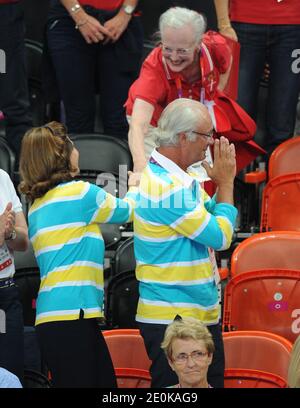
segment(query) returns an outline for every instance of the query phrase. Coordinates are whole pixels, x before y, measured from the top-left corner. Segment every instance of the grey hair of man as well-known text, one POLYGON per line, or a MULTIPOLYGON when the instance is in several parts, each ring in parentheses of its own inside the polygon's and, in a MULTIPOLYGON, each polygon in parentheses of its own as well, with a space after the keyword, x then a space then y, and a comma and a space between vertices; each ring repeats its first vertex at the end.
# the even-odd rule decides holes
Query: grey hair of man
POLYGON ((201 14, 195 11, 186 8, 180 7, 172 7, 165 12, 160 16, 159 23, 159 31, 160 37, 162 36, 165 28, 168 27, 175 28, 180 28, 187 25, 194 27, 195 38, 195 42, 198 43, 200 42, 205 31, 207 26, 205 17, 201 14))
POLYGON ((205 123, 210 120, 210 116, 206 107, 198 101, 185 98, 179 98, 170 103, 163 111, 158 122, 158 126, 150 130, 151 135, 159 146, 174 146, 178 145, 180 133, 185 133, 189 141, 195 141, 197 136, 196 134, 192 133, 202 122, 205 123))

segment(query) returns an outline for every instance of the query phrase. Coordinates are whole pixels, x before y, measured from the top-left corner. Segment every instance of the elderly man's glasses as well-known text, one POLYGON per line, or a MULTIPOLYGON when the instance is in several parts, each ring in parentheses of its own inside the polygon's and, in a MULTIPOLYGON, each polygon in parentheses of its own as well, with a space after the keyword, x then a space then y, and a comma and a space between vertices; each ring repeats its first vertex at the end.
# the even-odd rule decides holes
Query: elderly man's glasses
POLYGON ((194 48, 195 47, 186 48, 182 48, 174 49, 163 44, 162 45, 162 50, 165 55, 170 55, 174 52, 178 55, 183 57, 193 52, 194 48))
POLYGON ((174 357, 173 356, 173 361, 178 364, 186 364, 188 360, 189 356, 190 357, 192 358, 194 362, 199 362, 203 361, 208 354, 208 352, 204 352, 196 350, 190 353, 181 353, 174 357))
POLYGON ((214 130, 212 130, 208 133, 202 133, 194 131, 192 131, 192 133, 196 134, 200 136, 204 136, 208 138, 213 138, 214 132, 214 130))

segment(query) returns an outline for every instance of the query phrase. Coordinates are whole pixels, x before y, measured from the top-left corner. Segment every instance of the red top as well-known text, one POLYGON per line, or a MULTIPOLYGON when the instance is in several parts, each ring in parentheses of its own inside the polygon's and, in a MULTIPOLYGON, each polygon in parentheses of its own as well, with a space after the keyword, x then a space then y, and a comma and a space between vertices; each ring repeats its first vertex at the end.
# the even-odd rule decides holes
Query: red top
POLYGON ((230 0, 230 13, 231 21, 238 22, 262 24, 300 24, 300 0, 280 0, 282 1, 274 0, 230 0))
POLYGON ((225 73, 229 66, 231 53, 224 38, 215 32, 209 31, 204 35, 200 60, 201 74, 201 79, 191 84, 186 82, 180 73, 173 73, 164 61, 160 47, 155 48, 149 55, 143 64, 139 78, 134 82, 129 91, 129 95, 125 105, 127 114, 131 116, 134 102, 136 98, 142 99, 154 106, 154 112, 151 121, 151 125, 156 126, 163 109, 171 102, 180 97, 189 98, 200 101, 204 91, 204 102, 208 108, 214 123, 214 127, 219 134, 224 134, 230 141, 235 143, 237 156, 237 167, 240 171, 258 155, 265 153, 252 139, 256 129, 255 123, 243 109, 233 100, 225 94, 217 89, 220 74, 225 73), (209 51, 210 56, 208 57, 205 49, 209 51))
POLYGON ((123 0, 80 0, 80 4, 83 5, 89 5, 99 9, 107 10, 111 10, 115 9, 119 7, 123 4, 123 0))
MULTIPOLYGON (((202 84, 201 79, 191 84, 186 82, 180 74, 172 72, 168 66, 163 62, 162 51, 160 47, 156 47, 149 55, 143 64, 139 78, 134 82, 129 91, 129 95, 126 104, 127 115, 131 115, 134 102, 136 98, 142 99, 151 104, 155 107, 151 122, 153 126, 157 126, 157 122, 164 108, 172 101, 178 98, 178 88, 176 85, 176 77, 180 78, 182 89, 182 97, 187 98, 191 97, 196 100, 200 100, 200 92, 202 84)), ((220 73, 224 73, 228 68, 230 61, 230 51, 227 46, 226 42, 223 37, 216 33, 212 32, 207 32, 202 39, 209 51, 214 63, 214 76, 217 84, 220 73)))

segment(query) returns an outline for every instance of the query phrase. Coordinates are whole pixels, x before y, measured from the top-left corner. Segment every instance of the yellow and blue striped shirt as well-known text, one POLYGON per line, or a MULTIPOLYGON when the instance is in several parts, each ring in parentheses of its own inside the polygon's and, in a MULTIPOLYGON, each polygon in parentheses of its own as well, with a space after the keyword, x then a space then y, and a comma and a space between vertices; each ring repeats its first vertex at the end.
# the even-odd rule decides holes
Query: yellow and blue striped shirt
POLYGON ((46 193, 43 197, 35 200, 29 211, 29 234, 41 273, 41 282, 37 302, 36 324, 53 321, 78 319, 80 310, 83 309, 85 318, 99 317, 103 315, 103 277, 104 243, 98 223, 123 223, 128 221, 132 215, 136 194, 133 187, 123 200, 117 199, 97 186, 83 181, 74 181, 60 184, 46 193))
POLYGON ((218 322, 220 314, 217 288, 213 274, 213 270, 208 251, 208 247, 218 250, 225 250, 230 246, 237 212, 235 207, 226 203, 217 203, 207 195, 201 187, 199 182, 180 169, 176 164, 160 154, 155 150, 152 154, 155 160, 150 161, 143 172, 134 217, 134 232, 135 254, 137 262, 136 275, 139 282, 139 290, 140 294, 136 318, 138 322, 148 323, 167 324, 171 322, 177 314, 196 318, 207 324, 214 324, 218 322))

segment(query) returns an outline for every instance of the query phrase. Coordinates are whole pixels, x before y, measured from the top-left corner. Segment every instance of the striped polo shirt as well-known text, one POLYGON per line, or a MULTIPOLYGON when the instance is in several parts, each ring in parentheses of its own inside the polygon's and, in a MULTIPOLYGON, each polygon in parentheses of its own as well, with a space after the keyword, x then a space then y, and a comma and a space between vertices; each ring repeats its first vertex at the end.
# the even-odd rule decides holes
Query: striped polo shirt
POLYGON ((42 197, 35 200, 29 211, 29 234, 41 273, 41 281, 36 308, 36 324, 64 320, 74 320, 79 318, 80 309, 83 309, 85 318, 99 317, 103 316, 103 279, 104 243, 98 223, 125 223, 131 218, 136 193, 135 188, 131 188, 123 200, 117 199, 97 186, 83 181, 71 181, 57 186, 49 191, 42 197))
POLYGON ((208 325, 218 323, 220 316, 220 311, 217 288, 213 274, 213 270, 208 251, 208 247, 218 250, 225 250, 230 246, 237 213, 237 208, 227 203, 218 203, 209 197, 201 187, 199 182, 182 170, 173 162, 154 150, 152 157, 142 175, 140 187, 134 217, 134 231, 135 253, 137 262, 136 275, 139 282, 139 299, 136 320, 145 323, 169 324, 177 314, 196 318, 208 325))

